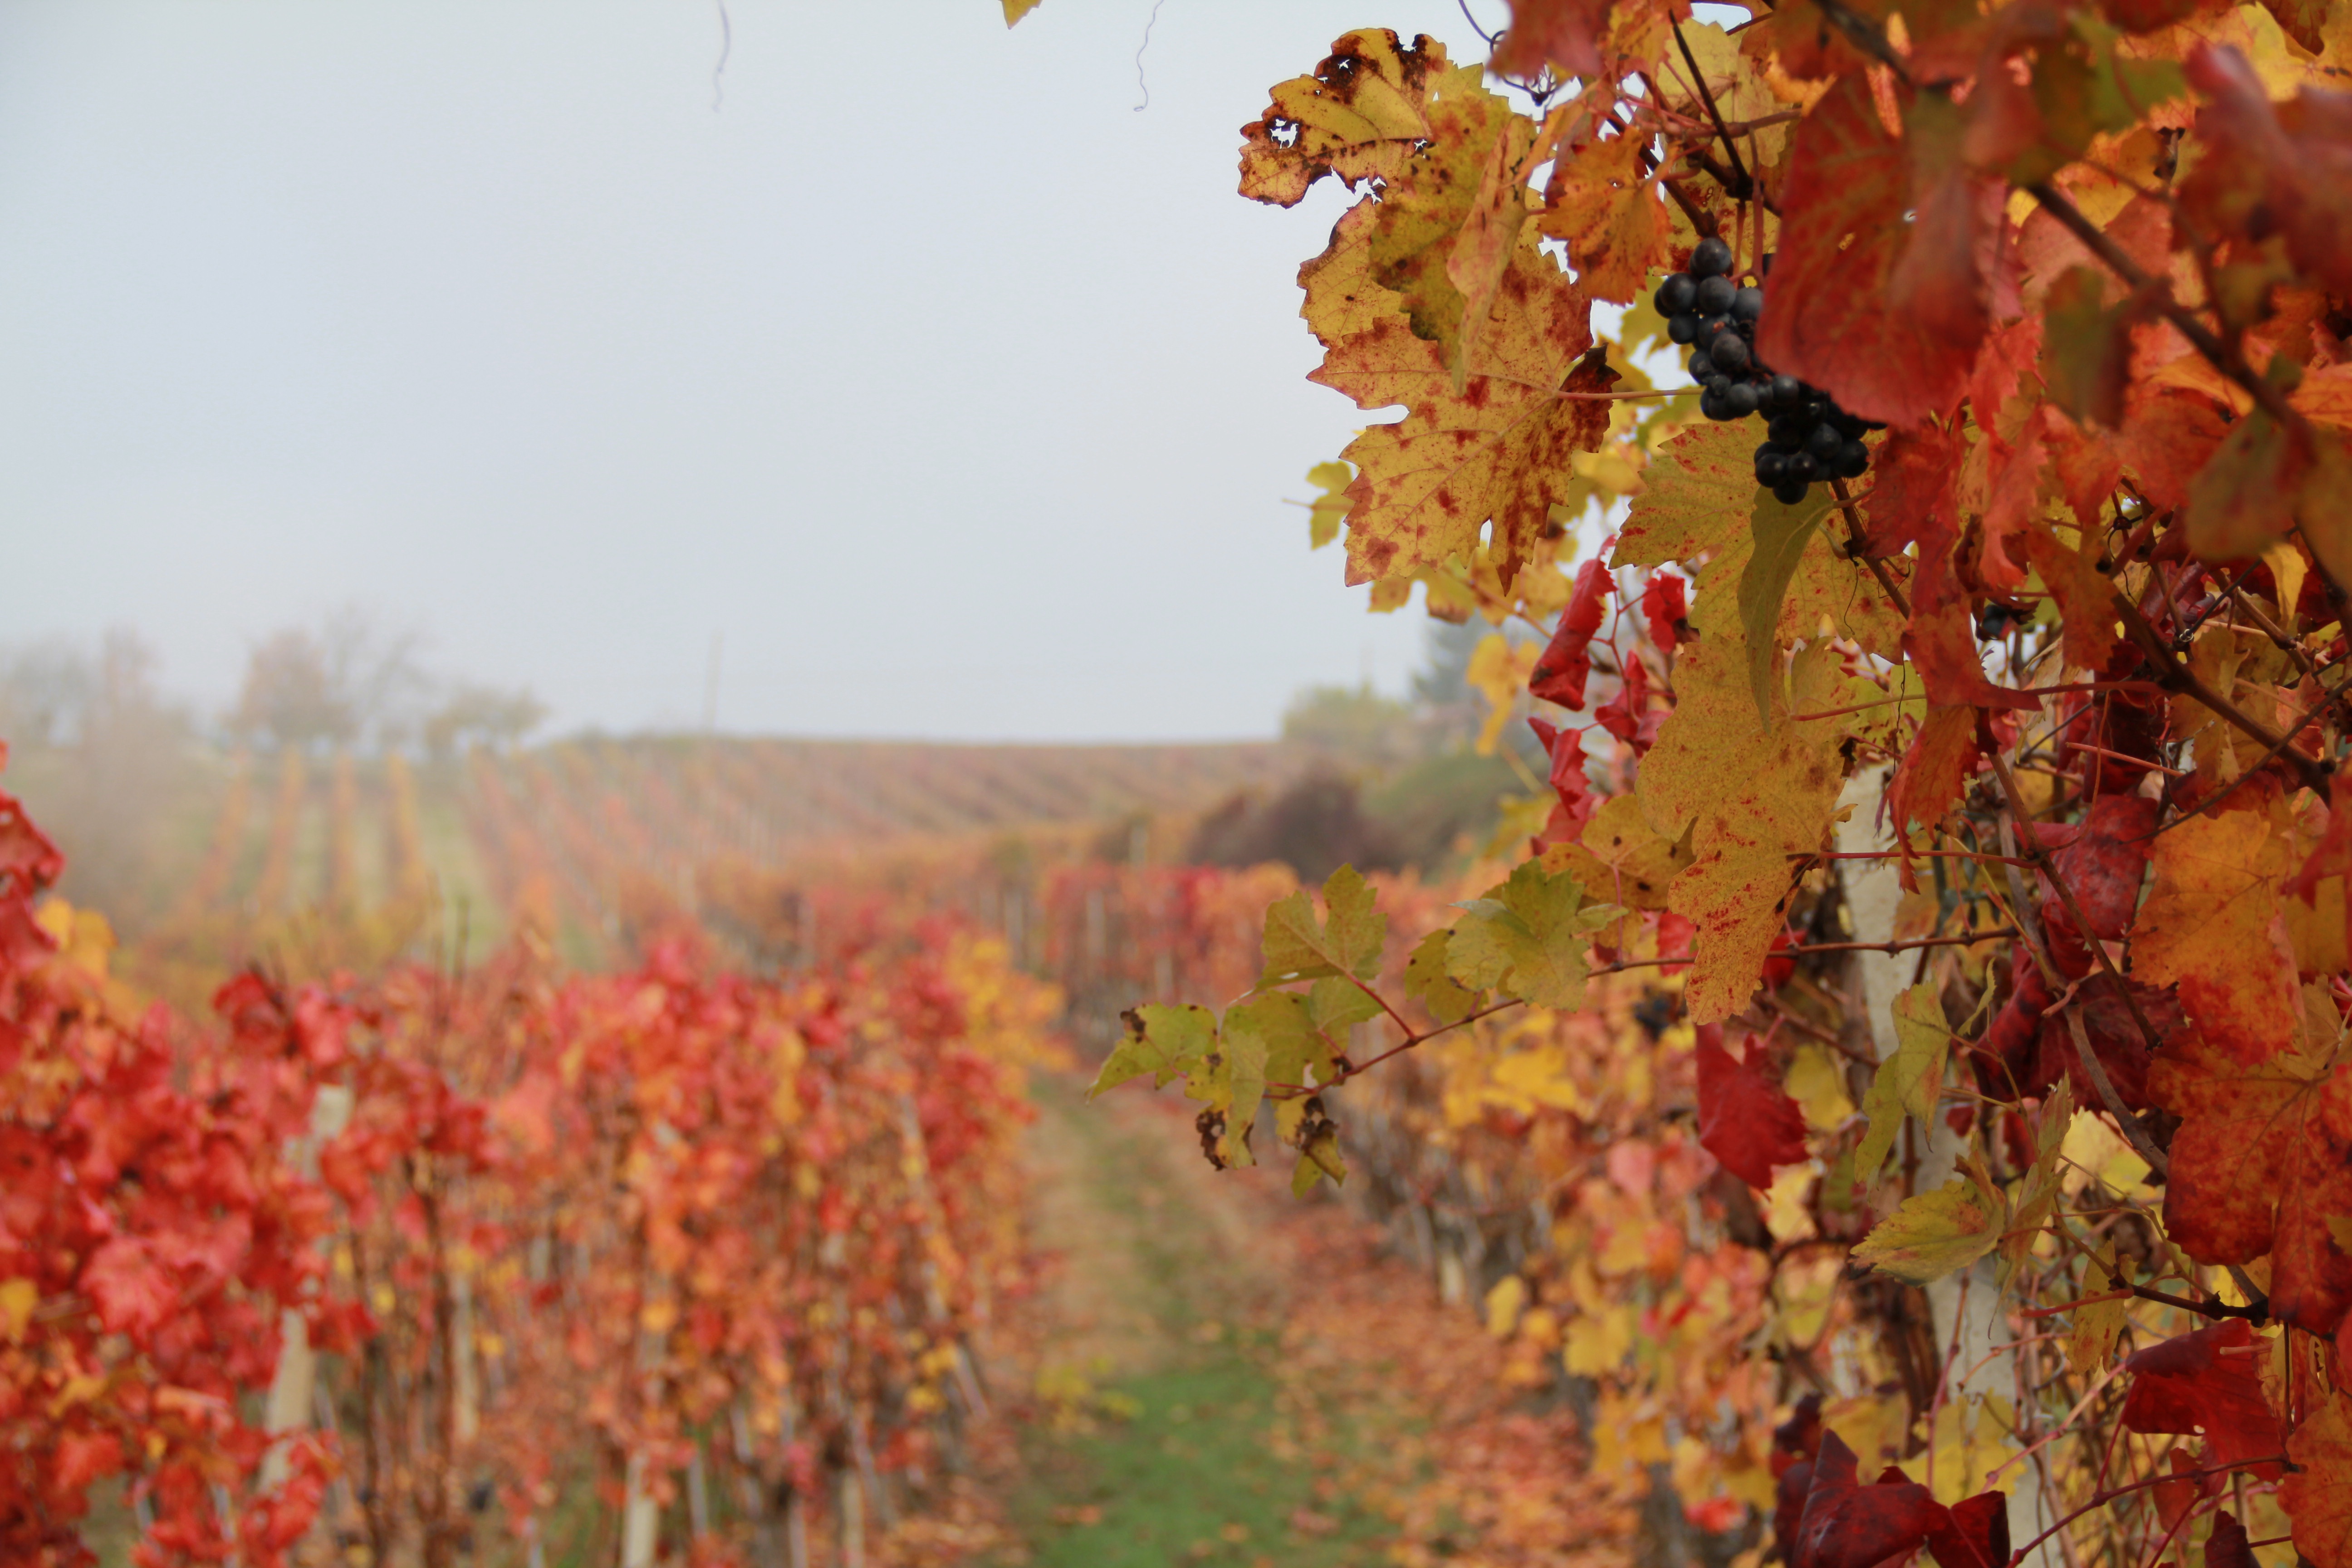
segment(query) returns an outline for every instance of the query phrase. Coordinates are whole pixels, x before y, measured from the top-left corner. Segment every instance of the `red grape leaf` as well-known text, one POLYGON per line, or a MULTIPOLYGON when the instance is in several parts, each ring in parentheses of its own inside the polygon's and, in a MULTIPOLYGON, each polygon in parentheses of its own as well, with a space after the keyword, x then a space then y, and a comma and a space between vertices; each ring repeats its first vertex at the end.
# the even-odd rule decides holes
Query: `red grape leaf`
POLYGON ((2294 1545, 2316 1568, 2352 1568, 2352 1394, 2338 1389, 2311 1412, 2290 1437, 2285 1451, 2298 1468, 2283 1482, 2280 1498, 2293 1522, 2294 1545))
POLYGON ((1962 795, 1980 755, 1977 742, 1976 710, 1966 706, 1932 708, 1893 776, 1886 794, 1890 822, 1899 836, 1906 836, 1913 822, 1928 827, 1939 822, 1962 795))
POLYGON ((1601 47, 1611 27, 1612 0, 1511 0, 1509 26, 1499 37, 1490 66, 1497 75, 1532 79, 1549 65, 1555 65, 1565 77, 1590 79, 1602 72, 1601 47))
POLYGON ((1591 135, 1598 116, 1580 121, 1587 138, 1561 148, 1545 190, 1546 209, 1538 221, 1544 234, 1565 241, 1582 286, 1595 298, 1622 303, 1634 300, 1644 287, 1650 268, 1665 262, 1673 234, 1668 210, 1654 180, 1643 178, 1638 158, 1649 143, 1639 136, 1619 135, 1602 141, 1591 135))
POLYGON ((2254 68, 2236 48, 2206 46, 2189 58, 2189 79, 2210 101, 2198 114, 2195 134, 2206 152, 2181 187, 2181 205, 2209 234, 2226 235, 2252 246, 2281 233, 2294 264, 2337 296, 2352 294, 2352 95, 2305 89, 2284 104, 2273 104, 2254 68))
POLYGON ((2007 1568, 2011 1550, 2006 1493, 1987 1491, 1965 1499, 1948 1508, 1947 1519, 1929 1530, 1927 1546, 1940 1568, 2007 1568))
POLYGON ((1597 557, 1579 567, 1572 594, 1551 638, 1531 672, 1528 689, 1529 694, 1574 711, 1583 708, 1591 665, 1589 645, 1600 628, 1604 614, 1604 598, 1614 585, 1606 563, 1597 557))
POLYGON ((1796 1101, 1765 1072, 1761 1051, 1750 1047, 1744 1060, 1734 1059, 1722 1043, 1720 1026, 1711 1025, 1700 1028, 1696 1054, 1700 1144, 1727 1170, 1758 1190, 1771 1185, 1773 1166, 1801 1163, 1807 1158, 1804 1118, 1796 1101))
POLYGON ((1832 1430, 1823 1435, 1796 1536, 1790 1568, 1867 1568, 1925 1543, 1933 1531, 1949 1525, 1948 1510, 1936 1502, 1927 1486, 1906 1480, 1864 1487, 1857 1484, 1857 1460, 1851 1448, 1832 1430))
POLYGON ((2333 1333, 2352 1306, 2352 1263, 2329 1222, 2352 1214, 2352 1077, 2326 1065, 2326 1054, 2292 1049, 2251 1066, 2207 1039, 2168 1049, 2150 1065, 2147 1089, 2155 1105, 2184 1119, 2172 1142, 2164 1209, 2167 1232, 2192 1258, 2210 1264, 2241 1263, 2271 1254, 2271 1311, 2280 1320, 2321 1335, 2333 1333))
MULTIPOLYGON (((2097 799, 2079 824, 2034 826, 2059 879, 2064 883, 2097 938, 2116 942, 2125 936, 2138 908, 2154 833, 2162 813, 2158 804, 2137 795, 2111 795, 2097 799)), ((2054 957, 2071 977, 2086 973, 2095 962, 2065 901, 2059 897, 2048 876, 2036 872, 2054 957)))
POLYGON ((2123 1368, 2135 1378, 2119 1418, 2127 1429, 2146 1434, 2202 1435, 2212 1464, 2232 1464, 2280 1455, 2284 1433, 2263 1393, 2257 1369, 2258 1354, 2222 1355, 2224 1349, 2246 1350, 2256 1342, 2246 1321, 2237 1318, 2153 1344, 2126 1359, 2123 1368))
POLYGON ((1765 363, 1826 389, 1852 413, 1907 426, 1956 404, 1990 321, 1990 279, 2003 225, 1999 187, 1971 174, 1960 161, 1958 111, 1929 95, 1918 99, 1909 134, 1898 140, 1882 121, 1865 75, 1843 76, 1800 123, 1792 139, 1780 246, 1768 279, 1756 347, 1765 363))
POLYGON ((2225 1510, 2217 1512, 2205 1551, 2204 1568, 2258 1568, 2247 1532, 2231 1513, 2225 1510))
POLYGON ((79 1284, 97 1308, 100 1320, 109 1330, 138 1337, 151 1332, 169 1319, 178 1305, 178 1293, 168 1272, 159 1264, 149 1243, 136 1237, 118 1237, 104 1243, 92 1255, 82 1270, 79 1284))

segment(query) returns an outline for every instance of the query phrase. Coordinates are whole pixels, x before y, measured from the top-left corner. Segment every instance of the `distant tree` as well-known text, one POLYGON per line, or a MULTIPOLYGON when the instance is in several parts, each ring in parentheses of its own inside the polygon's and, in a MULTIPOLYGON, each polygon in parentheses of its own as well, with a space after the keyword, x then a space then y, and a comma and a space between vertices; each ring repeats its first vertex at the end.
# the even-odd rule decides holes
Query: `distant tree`
POLYGON ((66 743, 77 736, 98 686, 95 665, 88 653, 67 639, 54 639, 0 651, 0 735, 16 745, 40 747, 66 743))
POLYGON ((1318 883, 1343 863, 1366 870, 1396 868, 1402 860, 1385 828, 1364 813, 1356 783, 1333 772, 1318 769, 1303 775, 1270 799, 1261 801, 1236 795, 1202 820, 1185 856, 1193 864, 1243 866, 1278 861, 1289 865, 1305 882, 1318 883))
POLYGON ((503 689, 467 683, 458 685, 423 725, 422 734, 430 754, 444 761, 469 743, 499 747, 515 744, 548 717, 548 708, 526 689, 503 689))
POLYGON ((68 854, 67 896, 131 921, 148 910, 157 861, 174 805, 186 797, 193 726, 184 711, 166 701, 159 689, 157 655, 135 632, 120 628, 108 632, 95 649, 58 641, 0 659, 6 677, 0 683, 0 735, 28 743, 24 767, 9 777, 68 854))
POLYGON ((327 647, 319 637, 305 629, 289 628, 272 635, 252 650, 237 705, 229 724, 241 736, 276 747, 309 748, 322 742, 346 743, 357 737, 361 721, 352 699, 331 665, 327 647))
POLYGON ((1413 710, 1405 702, 1376 692, 1368 683, 1358 687, 1317 686, 1301 692, 1293 700, 1284 716, 1282 732, 1286 740, 1310 745, 1337 757, 1374 765, 1403 762, 1420 751, 1413 710))

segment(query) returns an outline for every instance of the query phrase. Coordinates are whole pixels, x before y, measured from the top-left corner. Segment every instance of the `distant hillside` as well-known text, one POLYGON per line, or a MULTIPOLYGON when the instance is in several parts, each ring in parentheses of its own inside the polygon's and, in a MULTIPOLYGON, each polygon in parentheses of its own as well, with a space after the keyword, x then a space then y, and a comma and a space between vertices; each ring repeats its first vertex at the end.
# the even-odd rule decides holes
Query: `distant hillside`
POLYGON ((367 962, 435 927, 436 945, 479 951, 506 933, 515 910, 526 905, 575 962, 604 957, 632 885, 662 884, 692 903, 692 880, 710 863, 779 867, 814 854, 1200 813, 1239 791, 1283 783, 1306 765, 1302 751, 1279 743, 1087 746, 692 738, 581 739, 443 763, 296 753, 189 758, 174 784, 164 820, 140 823, 135 860, 115 841, 126 829, 76 815, 80 781, 68 753, 20 752, 5 777, 41 820, 58 822, 68 858, 110 868, 103 888, 67 881, 66 896, 103 904, 141 957, 162 968, 198 969, 262 955, 304 969, 367 962))

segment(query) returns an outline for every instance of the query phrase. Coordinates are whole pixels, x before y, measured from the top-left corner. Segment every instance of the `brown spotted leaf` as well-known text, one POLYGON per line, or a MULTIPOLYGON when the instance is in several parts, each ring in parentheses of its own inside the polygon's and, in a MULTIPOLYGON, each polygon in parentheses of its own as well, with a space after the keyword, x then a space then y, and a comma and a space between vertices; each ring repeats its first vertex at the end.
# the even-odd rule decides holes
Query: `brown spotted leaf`
POLYGON ((1380 204, 1368 199, 1343 216, 1326 251, 1301 268, 1306 317, 1328 353, 1311 378, 1344 393, 1366 409, 1404 405, 1405 418, 1365 429, 1341 455, 1358 469, 1347 493, 1349 582, 1407 576, 1471 552, 1492 523, 1491 552, 1507 584, 1547 531, 1552 508, 1577 498, 1571 456, 1598 448, 1608 429, 1610 401, 1582 395, 1606 391, 1617 376, 1590 348, 1589 301, 1525 233, 1501 279, 1492 310, 1475 340, 1464 389, 1458 395, 1441 345, 1416 336, 1399 299, 1371 274, 1370 239, 1380 204))
POLYGON ((1314 74, 1278 83, 1261 119, 1243 127, 1240 193, 1253 199, 1286 207, 1297 204, 1317 179, 1334 174, 1351 189, 1362 181, 1397 174, 1430 132, 1425 110, 1430 81, 1449 66, 1442 46, 1423 36, 1406 48, 1392 30, 1369 29, 1343 35, 1314 74))
POLYGON ((1693 861, 1668 888, 1669 907, 1696 927, 1695 961, 1685 997, 1696 1023, 1716 1022, 1745 1007, 1752 996, 1795 881, 1793 853, 1818 849, 1843 780, 1843 726, 1835 721, 1789 722, 1788 712, 1830 709, 1841 686, 1839 660, 1825 644, 1816 644, 1797 657, 1790 697, 1775 699, 1774 722, 1769 733, 1759 720, 1748 677, 1747 650, 1735 627, 1709 635, 1679 657, 1675 678, 1679 700, 1643 765, 1639 797, 1655 832, 1673 840, 1690 831, 1693 861))

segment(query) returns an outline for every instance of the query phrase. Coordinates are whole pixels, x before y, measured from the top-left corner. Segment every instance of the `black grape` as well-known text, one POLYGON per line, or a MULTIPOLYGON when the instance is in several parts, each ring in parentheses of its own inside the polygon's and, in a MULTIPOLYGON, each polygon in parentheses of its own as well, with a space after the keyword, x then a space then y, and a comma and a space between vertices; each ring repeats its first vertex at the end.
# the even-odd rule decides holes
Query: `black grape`
POLYGON ((1703 384, 1711 383, 1716 374, 1716 362, 1710 353, 1702 351, 1693 354, 1688 364, 1688 372, 1693 380, 1703 384))
POLYGON ((1723 395, 1725 403, 1734 418, 1743 418, 1755 412, 1757 407, 1757 390, 1751 383, 1742 381, 1732 384, 1723 395))
POLYGON ((1840 478, 1857 479, 1867 470, 1869 457, 1868 449, 1858 440, 1849 439, 1843 443, 1836 460, 1836 470, 1840 478))
POLYGON ((1759 483, 1767 486, 1777 485, 1784 478, 1788 453, 1776 446, 1769 443, 1758 449, 1755 458, 1755 473, 1759 483))
POLYGON ((1696 316, 1689 314, 1677 314, 1669 318, 1667 325, 1669 340, 1678 345, 1689 345, 1696 337, 1699 320, 1696 316))
POLYGON ((1693 251, 1688 270, 1694 279, 1704 279, 1727 272, 1732 260, 1731 246, 1719 237, 1711 236, 1700 241, 1693 251))
POLYGON ((1703 416, 1712 421, 1721 422, 1730 417, 1728 411, 1725 406, 1719 395, 1710 386, 1702 395, 1698 406, 1703 416))
POLYGON ((1735 374, 1745 372, 1752 360, 1748 344, 1737 331, 1726 331, 1717 336, 1709 353, 1711 363, 1724 371, 1735 374))
POLYGON ((1832 425, 1823 423, 1814 426, 1806 438, 1806 448, 1815 460, 1826 467, 1837 458, 1843 445, 1843 438, 1832 425))
POLYGON ((1745 324, 1752 324, 1759 319, 1763 302, 1762 289, 1753 287, 1746 287, 1738 290, 1730 308, 1730 314, 1736 321, 1745 324))
POLYGON ((1660 315, 1670 317, 1690 312, 1697 288, 1696 281, 1685 273, 1675 273, 1665 278, 1654 297, 1654 303, 1660 315))
POLYGON ((1706 278, 1697 284, 1695 300, 1696 307, 1704 315, 1718 315, 1727 313, 1735 302, 1738 290, 1732 279, 1726 276, 1717 275, 1706 278))
POLYGON ((1800 450, 1788 459, 1784 471, 1785 477, 1792 481, 1809 482, 1821 477, 1819 464, 1810 451, 1800 450))
POLYGON ((1788 479, 1775 486, 1772 492, 1782 504, 1793 506, 1804 500, 1808 487, 1804 480, 1788 479))

